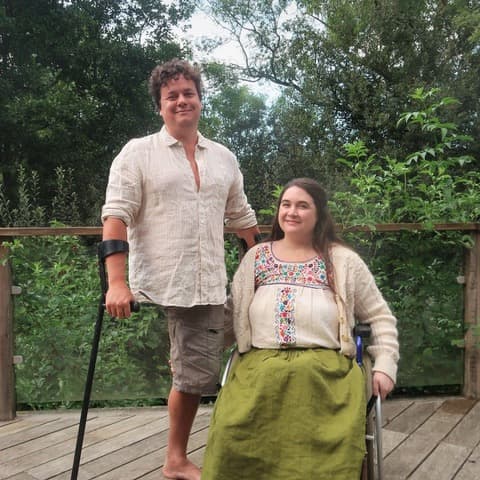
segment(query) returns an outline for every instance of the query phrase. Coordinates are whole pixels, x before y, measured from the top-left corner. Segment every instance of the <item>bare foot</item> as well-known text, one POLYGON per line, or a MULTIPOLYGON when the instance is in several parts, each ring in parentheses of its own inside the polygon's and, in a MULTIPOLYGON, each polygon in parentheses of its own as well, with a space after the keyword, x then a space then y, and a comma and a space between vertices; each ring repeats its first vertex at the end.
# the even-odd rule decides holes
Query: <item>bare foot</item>
POLYGON ((199 468, 187 459, 186 459, 180 463, 174 464, 170 463, 170 464, 164 466, 162 469, 163 476, 167 479, 186 480, 201 480, 201 472, 199 468))

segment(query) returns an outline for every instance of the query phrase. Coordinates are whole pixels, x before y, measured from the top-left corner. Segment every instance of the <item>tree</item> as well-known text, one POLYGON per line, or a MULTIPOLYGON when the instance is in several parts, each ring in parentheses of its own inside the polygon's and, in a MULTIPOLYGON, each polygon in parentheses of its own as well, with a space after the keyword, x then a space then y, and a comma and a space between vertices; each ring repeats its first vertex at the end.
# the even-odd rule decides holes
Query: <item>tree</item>
POLYGON ((203 101, 203 111, 200 128, 206 136, 225 145, 236 154, 244 177, 245 190, 250 203, 257 211, 269 203, 270 192, 273 187, 271 158, 275 155, 272 149, 272 132, 268 125, 268 109, 264 98, 251 92, 246 86, 240 84, 237 76, 232 72, 227 71, 224 66, 216 63, 211 63, 204 66, 204 75, 208 84, 203 101))
MULTIPOLYGON (((211 13, 222 25, 226 26, 242 47, 244 54, 244 65, 230 66, 241 70, 243 77, 251 80, 265 79, 284 87, 284 97, 280 105, 282 116, 277 123, 287 122, 283 127, 287 132, 293 116, 305 111, 304 124, 295 123, 292 138, 300 129, 303 133, 299 145, 308 159, 329 163, 329 172, 335 172, 334 159, 342 144, 358 139, 378 153, 396 155, 420 148, 421 138, 414 132, 399 132, 395 127, 397 113, 406 110, 406 98, 413 87, 441 88, 443 92, 459 99, 462 113, 458 127, 476 139, 467 152, 480 159, 479 120, 480 100, 479 96, 480 38, 479 31, 480 9, 477 1, 455 0, 357 0, 284 0, 251 2, 247 0, 215 0, 208 3, 211 13)), ((314 171, 307 162, 306 171, 314 171)), ((283 135, 279 142, 282 149, 283 135)))
POLYGON ((97 223, 109 166, 116 152, 130 138, 158 128, 158 121, 147 93, 146 80, 154 65, 173 57, 187 55, 189 51, 175 40, 172 27, 188 19, 193 11, 193 1, 187 0, 172 3, 147 0, 74 0, 67 2, 56 0, 3 0, 0 5, 0 23, 2 34, 0 45, 0 151, 1 155, 0 176, 8 200, 15 201, 17 165, 22 164, 27 171, 37 170, 41 181, 40 201, 49 204, 55 190, 55 169, 60 166, 66 171, 74 171, 76 188, 82 191, 81 221, 97 223))

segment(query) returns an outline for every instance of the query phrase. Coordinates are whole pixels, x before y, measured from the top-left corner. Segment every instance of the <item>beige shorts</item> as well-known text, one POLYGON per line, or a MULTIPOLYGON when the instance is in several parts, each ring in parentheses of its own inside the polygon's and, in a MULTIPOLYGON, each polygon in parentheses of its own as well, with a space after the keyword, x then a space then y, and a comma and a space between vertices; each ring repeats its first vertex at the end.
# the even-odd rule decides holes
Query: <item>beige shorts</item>
POLYGON ((224 345, 224 305, 207 305, 188 308, 176 307, 166 307, 170 341, 170 356, 173 372, 173 388, 180 392, 203 395, 213 395, 217 393, 222 356, 224 345))

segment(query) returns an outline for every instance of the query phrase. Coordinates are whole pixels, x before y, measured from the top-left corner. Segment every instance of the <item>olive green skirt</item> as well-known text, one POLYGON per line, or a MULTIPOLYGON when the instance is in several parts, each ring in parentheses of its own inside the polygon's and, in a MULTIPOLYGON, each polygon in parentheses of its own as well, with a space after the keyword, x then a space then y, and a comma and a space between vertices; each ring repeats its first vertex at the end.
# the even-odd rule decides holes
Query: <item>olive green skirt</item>
POLYGON ((240 357, 233 367, 229 380, 219 393, 212 416, 202 471, 202 480, 279 480, 316 479, 355 480, 360 477, 361 465, 365 452, 365 389, 363 372, 356 362, 332 350, 319 349, 264 350, 254 349, 240 357))

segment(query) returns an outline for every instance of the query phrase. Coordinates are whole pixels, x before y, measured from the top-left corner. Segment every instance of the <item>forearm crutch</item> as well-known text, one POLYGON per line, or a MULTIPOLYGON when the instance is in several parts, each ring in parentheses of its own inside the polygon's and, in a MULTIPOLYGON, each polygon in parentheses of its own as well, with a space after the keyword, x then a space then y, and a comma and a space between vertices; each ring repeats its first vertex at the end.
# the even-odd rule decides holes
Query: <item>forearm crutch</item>
MULTIPOLYGON (((101 242, 98 246, 98 258, 101 293, 91 352, 85 387, 79 426, 73 463, 71 475, 71 480, 77 480, 78 473, 87 418, 97 356, 100 337, 105 309, 105 298, 108 287, 105 265, 105 259, 109 256, 116 253, 128 253, 128 242, 121 240, 107 240, 101 242)), ((131 311, 139 311, 139 304, 136 302, 131 302, 131 311)))

